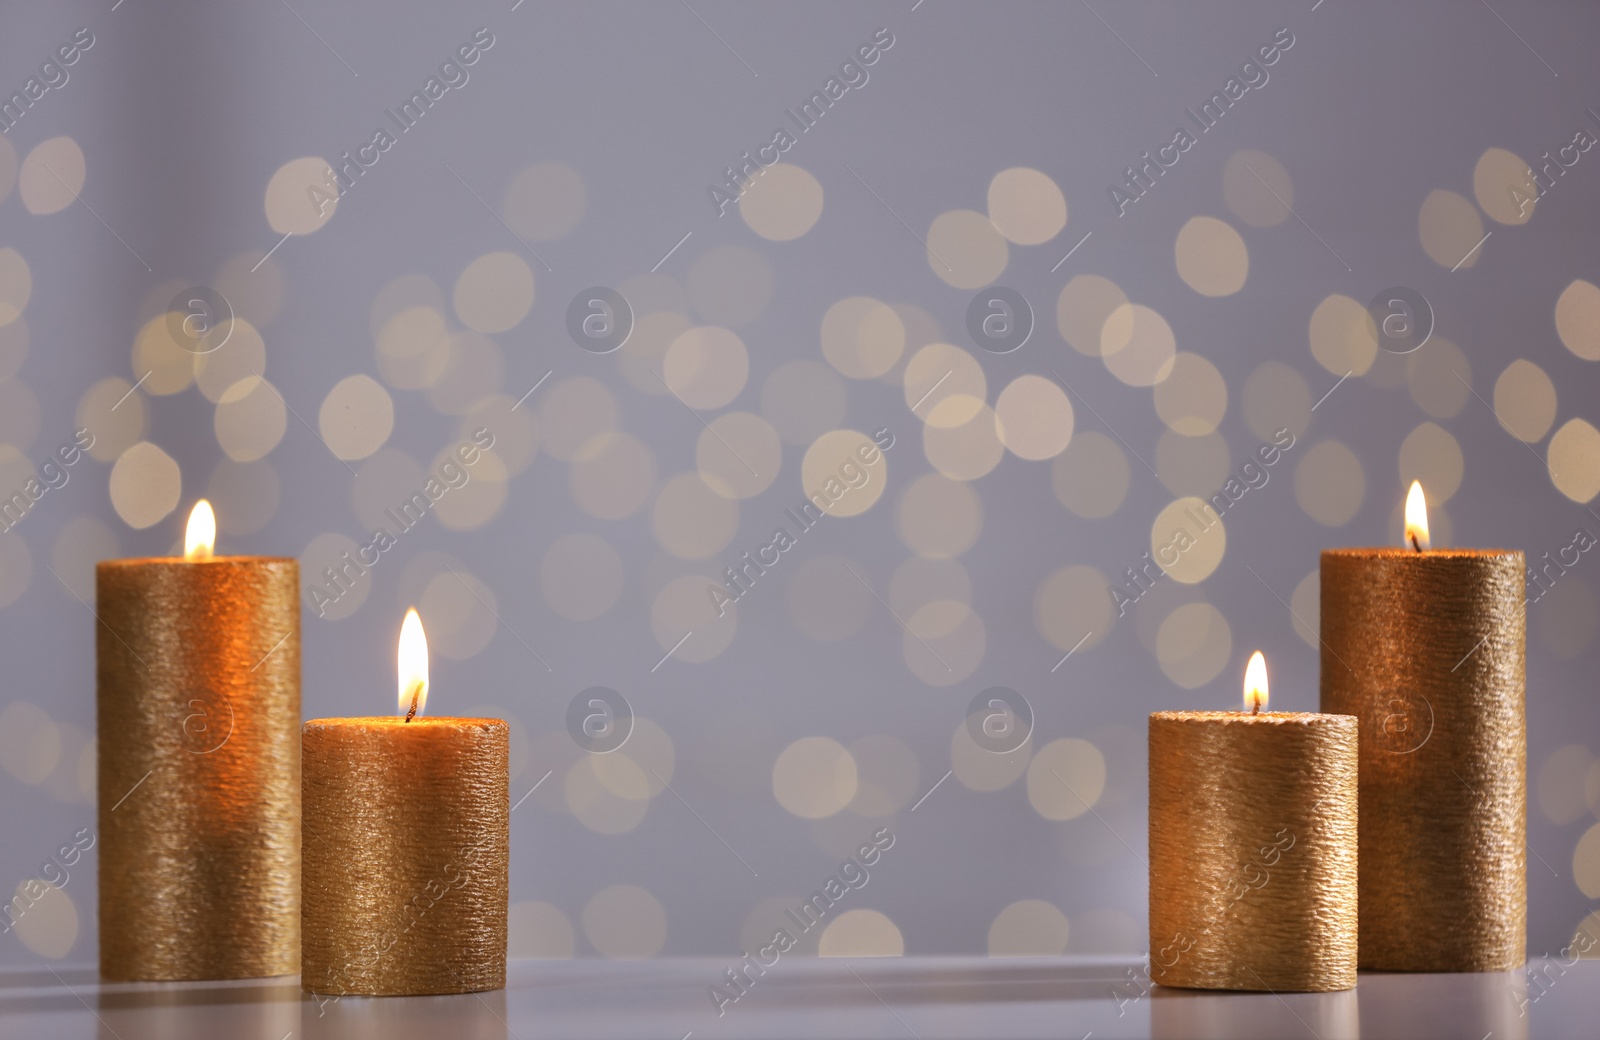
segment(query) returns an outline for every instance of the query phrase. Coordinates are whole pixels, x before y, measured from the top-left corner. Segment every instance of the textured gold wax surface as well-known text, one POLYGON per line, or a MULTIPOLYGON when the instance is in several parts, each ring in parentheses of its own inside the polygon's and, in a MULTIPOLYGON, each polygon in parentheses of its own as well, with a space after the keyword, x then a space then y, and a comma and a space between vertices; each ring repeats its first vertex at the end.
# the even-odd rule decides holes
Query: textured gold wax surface
POLYGON ((1329 991, 1355 987, 1357 967, 1357 725, 1352 717, 1306 713, 1157 712, 1149 721, 1150 971, 1154 982, 1173 987, 1238 990, 1329 991))
POLYGON ((506 983, 509 840, 509 729, 502 719, 391 717, 308 720, 303 728, 305 802, 302 987, 320 996, 445 994, 499 989, 506 983))
POLYGON ((1524 559, 1519 551, 1325 550, 1321 560, 1321 707, 1360 717, 1361 968, 1425 972, 1509 970, 1524 964, 1526 940, 1525 805, 1526 791, 1524 559))
POLYGON ((284 975, 297 971, 299 938, 300 720, 300 653, 298 565, 292 558, 220 557, 193 563, 171 558, 100 562, 96 572, 96 614, 100 955, 102 976, 116 980, 202 980, 284 975))

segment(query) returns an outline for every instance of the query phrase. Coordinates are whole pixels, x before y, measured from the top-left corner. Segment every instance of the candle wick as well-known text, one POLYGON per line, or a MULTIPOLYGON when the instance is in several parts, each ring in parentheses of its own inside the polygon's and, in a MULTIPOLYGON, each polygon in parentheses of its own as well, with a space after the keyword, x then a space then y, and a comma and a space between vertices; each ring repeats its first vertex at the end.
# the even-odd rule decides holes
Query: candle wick
POLYGON ((1416 533, 1412 532, 1409 537, 1414 550, 1420 553, 1421 551, 1419 541, 1416 533))
POLYGON ((409 723, 416 715, 419 709, 419 699, 422 688, 422 684, 416 681, 413 685, 410 705, 404 720, 405 723, 409 723))
POLYGON ((1259 715, 1261 705, 1259 698, 1252 698, 1252 715, 1259 715))

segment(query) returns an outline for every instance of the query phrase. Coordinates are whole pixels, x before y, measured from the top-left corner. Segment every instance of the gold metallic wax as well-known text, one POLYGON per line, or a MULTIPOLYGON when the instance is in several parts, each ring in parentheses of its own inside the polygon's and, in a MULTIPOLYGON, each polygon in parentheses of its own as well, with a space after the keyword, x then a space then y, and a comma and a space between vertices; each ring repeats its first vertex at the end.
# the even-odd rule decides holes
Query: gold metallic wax
POLYGON ((504 987, 507 950, 509 831, 509 729, 503 720, 419 716, 408 722, 396 717, 309 720, 302 727, 305 781, 302 988, 321 997, 463 993, 504 987))
POLYGON ((300 665, 298 563, 290 558, 216 557, 195 562, 169 558, 103 561, 96 568, 100 962, 103 977, 115 980, 203 980, 292 974, 298 967, 300 783, 299 769, 300 665))
POLYGON ((1524 559, 1519 551, 1349 549, 1321 553, 1321 705, 1323 710, 1359 716, 1361 729, 1360 784, 1360 963, 1364 969, 1425 972, 1510 970, 1524 963, 1526 940, 1525 813, 1526 791, 1524 559))
POLYGON ((1234 990, 1327 991, 1354 988, 1357 968, 1357 726, 1350 717, 1315 713, 1153 712, 1149 724, 1150 971, 1154 982, 1173 987, 1234 990))

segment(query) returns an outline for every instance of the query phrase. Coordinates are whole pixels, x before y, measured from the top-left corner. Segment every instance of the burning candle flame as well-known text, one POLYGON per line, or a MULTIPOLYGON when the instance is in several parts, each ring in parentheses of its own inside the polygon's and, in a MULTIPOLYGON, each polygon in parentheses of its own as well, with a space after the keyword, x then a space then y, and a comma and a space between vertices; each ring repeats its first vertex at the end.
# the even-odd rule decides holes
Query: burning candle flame
POLYGON ((398 645, 398 703, 408 722, 425 708, 429 683, 428 676, 429 667, 427 641, 419 615, 415 608, 410 608, 405 616, 398 645))
POLYGON ((1418 552, 1426 550, 1430 547, 1429 530, 1425 497, 1419 481, 1413 480, 1407 496, 1405 508, 1405 543, 1418 552))
POLYGON ((188 561, 198 561, 207 560, 212 557, 216 533, 216 524, 214 512, 208 501, 202 498, 194 506, 187 524, 186 530, 184 558, 188 561))
POLYGON ((1244 682, 1244 705, 1252 714, 1257 713, 1268 705, 1268 676, 1264 655, 1259 650, 1252 654, 1247 665, 1244 682))

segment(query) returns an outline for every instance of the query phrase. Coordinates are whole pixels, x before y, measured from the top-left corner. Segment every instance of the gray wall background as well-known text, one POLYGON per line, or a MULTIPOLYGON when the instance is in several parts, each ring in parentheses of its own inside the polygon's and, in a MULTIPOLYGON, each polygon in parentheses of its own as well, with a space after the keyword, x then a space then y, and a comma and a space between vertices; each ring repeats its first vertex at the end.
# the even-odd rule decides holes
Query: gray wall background
MULTIPOLYGON (((1315 710, 1318 657, 1287 609, 1326 546, 1396 542, 1402 442, 1427 421, 1445 429, 1464 459, 1458 492, 1434 508, 1441 543, 1555 553, 1600 519, 1550 477, 1551 435, 1573 419, 1596 422, 1595 317, 1565 345, 1555 304, 1574 279, 1600 283, 1600 152, 1584 153, 1521 225, 1475 216, 1489 237, 1459 270, 1429 256, 1418 220, 1430 191, 1456 192, 1476 212, 1475 169, 1491 147, 1532 160, 1600 127, 1600 12, 1584 4, 1349 3, 845 4, 147 4, 13 5, 0 35, 0 89, 17 91, 82 26, 96 42, 3 138, 0 240, 27 268, 27 304, 0 332, 0 433, 10 483, 99 416, 99 449, 0 540, 1 886, 9 893, 93 818, 93 617, 86 607, 94 559, 172 552, 192 500, 210 490, 223 518, 221 552, 302 555, 308 582, 341 538, 365 541, 372 504, 398 501, 472 423, 456 412, 498 393, 498 414, 545 378, 504 427, 505 481, 475 472, 451 527, 432 515, 382 557, 347 618, 303 621, 306 717, 391 711, 395 634, 409 602, 437 613, 431 714, 493 712, 515 722, 514 801, 542 782, 513 815, 514 954, 738 954, 882 826, 897 843, 845 904, 892 920, 908 953, 985 952, 1000 911, 1020 899, 1048 901, 1024 914, 1069 953, 1145 949, 1145 715, 1154 709, 1233 707, 1249 650, 1267 652, 1276 708, 1315 710), (696 468, 696 440, 725 411, 894 435, 873 508, 808 532, 737 608, 736 630, 709 624, 664 660, 690 615, 651 610, 674 579, 718 576, 802 500, 804 443, 783 443, 775 479, 729 514, 661 491, 696 468), (1109 517, 1075 516, 1054 494, 1057 463, 1007 456, 969 486, 976 513, 950 485, 905 497, 932 467, 902 379, 908 358, 932 341, 961 347, 985 372, 987 405, 1018 375, 1064 378, 1073 390, 1074 453, 1095 433, 1123 459, 1128 490, 1109 517), (1040 625, 1035 596, 1054 572, 1078 565, 1115 581, 1150 548, 1152 523, 1181 489, 1218 483, 1262 442, 1246 414, 1279 407, 1304 423, 1295 447, 1226 517, 1226 555, 1200 584, 1163 583, 1063 662, 1062 629, 1105 613, 1106 593, 1074 585, 1040 625), (1012 245, 998 282, 1028 299, 1037 325, 1022 349, 998 355, 971 342, 964 317, 975 290, 947 285, 921 240, 944 212, 984 209, 991 178, 1012 166, 1042 171, 1066 197, 1067 225, 1043 245, 1012 245), (1174 442, 1146 389, 1065 343, 1055 321, 1062 286, 1085 273, 1111 279, 1221 373, 1228 401, 1216 435, 1174 442), (260 462, 231 460, 215 432, 219 406, 170 363, 112 413, 108 404, 145 374, 133 346, 142 326, 188 286, 216 286, 259 330, 282 414, 258 391, 223 424, 273 448, 260 462), (495 251, 516 254, 534 274, 533 308, 514 326, 445 351, 444 391, 400 386, 380 367, 371 316, 379 292, 404 275, 430 280, 449 331, 463 331, 452 290, 468 263, 495 251), (822 215, 801 238, 769 242, 707 190, 881 26, 896 42, 787 157, 822 185, 822 215), (357 147, 480 26, 495 38, 469 75, 368 170, 321 229, 277 244, 263 201, 283 164, 357 147), (1340 382, 1311 352, 1311 314, 1332 293, 1360 302, 1398 284, 1423 293, 1437 317, 1433 341, 1340 382), (897 306, 909 329, 897 364, 881 379, 819 378, 842 394, 837 409, 767 381, 797 359, 828 367, 819 342, 827 308, 853 295, 897 306), (1285 26, 1296 41, 1252 91, 1120 218, 1106 189, 1285 26), (748 350, 748 379, 727 404, 694 410, 650 385, 671 323, 732 326, 748 350), (1007 757, 1012 783, 978 791, 993 762, 953 770, 952 742, 975 695, 997 685, 1022 693, 1035 715, 1030 743, 1007 757), (775 797, 774 765, 793 742, 821 736, 851 749, 859 777, 852 805, 817 820, 798 816, 775 797), (376 456, 343 464, 318 437, 320 411, 335 383, 360 372, 387 386, 394 429, 376 456), (1184 283, 1173 255, 1180 228, 1202 214, 1231 224, 1249 251, 1248 279, 1237 293, 1209 298, 1184 283), (112 502, 114 449, 156 444, 181 470, 181 498, 168 516, 136 530, 112 502), (592 685, 619 690, 642 720, 615 762, 597 767, 567 736, 568 704, 592 685), (623 351, 592 354, 567 335, 567 303, 590 285, 620 287, 644 321, 623 351), (1227 164, 1243 149, 1267 154, 1287 173, 1295 215, 1257 227, 1229 207, 1227 164), (1518 358, 1548 373, 1557 393, 1553 427, 1524 444, 1496 420, 1496 380, 1518 358), (638 439, 652 462, 647 484, 601 467, 575 442, 610 429, 638 439), (581 220, 554 238, 537 221, 577 213, 560 191, 513 192, 519 173, 559 163, 582 180, 581 220), (64 155, 63 136, 85 156, 79 198, 55 213, 29 211, 56 190, 28 161, 64 155), (1330 441, 1360 461, 1359 507, 1330 525, 1305 508, 1352 491, 1330 441), (965 547, 951 562, 917 565, 905 532, 939 525, 965 547), (1045 763, 1097 793, 1090 812, 1025 769, 1052 745, 1045 763), (1307 399, 1244 389, 1269 360, 1298 372, 1307 399), (573 480, 640 506, 617 520, 593 516, 573 480), (927 649, 902 626, 966 578, 966 603, 922 615, 927 649), (620 566, 573 554, 564 536, 603 538, 620 566), (556 610, 582 594, 610 607, 582 622, 556 610), (1165 671, 1156 636, 1175 609, 1204 602, 1173 622, 1165 671), (709 557, 674 556, 675 547, 703 534, 709 557)), ((1563 947, 1600 896, 1595 566, 1587 554, 1529 611, 1530 955, 1563 947)), ((94 960, 94 855, 0 945, 0 965, 94 960)), ((849 777, 802 767, 785 789, 822 812, 849 777)), ((1580 433, 1560 451, 1580 483, 1600 454, 1580 433)), ((1449 445, 1430 431, 1417 451, 1426 472, 1450 469, 1449 445)), ((1089 466, 1082 493, 1112 499, 1116 480, 1089 466)), ((0 288, 15 303, 23 280, 12 260, 0 288)), ((136 499, 159 483, 130 461, 136 499)), ((1447 208, 1447 245, 1473 223, 1447 208)), ((1000 925, 994 951, 1017 948, 1016 929, 1000 925)), ((1247 181, 1244 206, 1273 208, 1247 181)))

